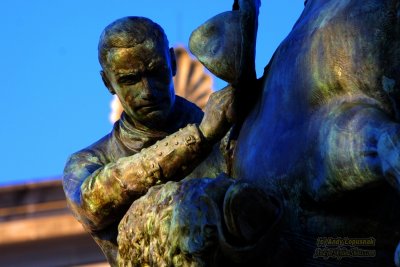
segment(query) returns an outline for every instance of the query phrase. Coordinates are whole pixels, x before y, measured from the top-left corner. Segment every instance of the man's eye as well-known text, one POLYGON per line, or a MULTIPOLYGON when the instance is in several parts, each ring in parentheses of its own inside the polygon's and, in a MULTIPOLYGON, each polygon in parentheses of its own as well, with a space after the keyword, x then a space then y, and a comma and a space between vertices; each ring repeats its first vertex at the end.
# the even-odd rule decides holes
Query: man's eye
POLYGON ((128 85, 133 84, 139 83, 140 79, 139 75, 125 75, 127 76, 120 77, 118 80, 119 83, 122 84, 128 85))

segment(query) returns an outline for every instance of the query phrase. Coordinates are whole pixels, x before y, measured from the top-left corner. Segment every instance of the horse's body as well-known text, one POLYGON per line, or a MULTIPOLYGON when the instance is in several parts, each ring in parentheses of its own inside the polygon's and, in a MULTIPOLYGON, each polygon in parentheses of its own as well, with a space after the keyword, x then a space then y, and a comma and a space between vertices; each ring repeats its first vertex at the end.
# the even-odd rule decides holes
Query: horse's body
MULTIPOLYGON (((119 240, 121 265, 137 262, 171 266, 225 266, 228 260, 241 266, 393 266, 393 257, 397 243, 400 239, 400 214, 398 193, 400 189, 400 128, 398 123, 400 96, 398 85, 400 81, 399 0, 309 0, 301 16, 291 32, 277 50, 261 80, 261 93, 241 127, 234 152, 231 172, 238 182, 226 178, 185 180, 155 187, 133 204, 120 225, 119 240), (373 254, 345 256, 342 260, 319 257, 318 237, 362 238, 376 241, 374 245, 346 249, 364 249, 373 254), (262 229, 255 241, 239 242, 242 232, 262 229), (273 198, 262 198, 265 191, 281 200, 276 207, 262 205, 274 203, 273 198), (271 214, 276 215, 275 219, 268 219, 271 214)), ((230 35, 226 38, 217 33, 237 30, 237 24, 230 24, 218 17, 195 31, 193 46, 206 66, 214 64, 213 57, 222 55, 237 56, 238 61, 216 57, 224 67, 252 60, 253 50, 248 50, 252 40, 232 50, 243 52, 231 53, 227 43, 246 40, 246 27, 242 27, 241 35, 230 35)), ((253 16, 247 16, 246 8, 243 13, 230 14, 227 18, 237 16, 249 25, 253 16)), ((241 72, 242 64, 233 69, 234 76, 245 77, 250 71, 241 72)), ((244 6, 258 9, 258 1, 238 1, 244 6)), ((249 94, 254 94, 253 88, 247 88, 249 94)), ((223 74, 228 69, 219 67, 223 74)), ((339 246, 328 247, 341 250, 339 246)), ((237 133, 237 126, 231 137, 237 133)))
POLYGON ((288 36, 277 50, 264 75, 261 97, 245 121, 238 139, 234 160, 234 176, 255 183, 265 190, 274 191, 281 195, 288 205, 287 231, 296 231, 303 236, 339 236, 376 237, 379 248, 393 254, 395 245, 399 238, 400 220, 396 191, 400 174, 396 169, 394 157, 398 157, 399 145, 395 143, 390 153, 381 138, 387 131, 392 132, 399 128, 396 119, 396 93, 399 82, 399 57, 398 32, 400 25, 398 14, 398 1, 384 0, 309 0, 303 13, 288 36), (389 182, 396 187, 390 189, 389 182))

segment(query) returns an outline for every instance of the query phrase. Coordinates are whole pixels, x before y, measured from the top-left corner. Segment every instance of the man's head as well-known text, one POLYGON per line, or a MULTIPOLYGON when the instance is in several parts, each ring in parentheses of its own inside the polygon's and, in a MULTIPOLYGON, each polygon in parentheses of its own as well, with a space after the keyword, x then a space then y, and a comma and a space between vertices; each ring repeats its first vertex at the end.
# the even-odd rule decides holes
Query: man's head
POLYGON ((102 78, 106 86, 112 94, 116 94, 120 100, 126 114, 138 122, 149 127, 154 127, 165 121, 175 101, 175 96, 172 78, 175 74, 176 70, 176 64, 173 49, 169 49, 167 38, 162 28, 157 24, 146 18, 140 17, 125 17, 114 22, 105 28, 100 38, 98 49, 100 63, 103 69, 101 73, 102 78))

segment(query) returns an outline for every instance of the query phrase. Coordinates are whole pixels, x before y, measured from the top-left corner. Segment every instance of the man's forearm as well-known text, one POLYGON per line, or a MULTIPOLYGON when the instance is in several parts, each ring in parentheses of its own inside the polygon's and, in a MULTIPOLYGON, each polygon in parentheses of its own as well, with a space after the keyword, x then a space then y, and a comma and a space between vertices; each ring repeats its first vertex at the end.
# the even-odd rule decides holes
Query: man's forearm
POLYGON ((82 208, 86 216, 90 221, 90 228, 96 229, 100 229, 115 221, 116 217, 122 216, 133 201, 142 195, 144 195, 151 186, 173 180, 180 180, 193 170, 208 154, 211 150, 212 146, 203 136, 197 125, 189 125, 175 134, 171 135, 151 146, 134 155, 120 159, 114 163, 110 163, 93 173, 89 178, 85 180, 81 187, 81 192, 82 208))

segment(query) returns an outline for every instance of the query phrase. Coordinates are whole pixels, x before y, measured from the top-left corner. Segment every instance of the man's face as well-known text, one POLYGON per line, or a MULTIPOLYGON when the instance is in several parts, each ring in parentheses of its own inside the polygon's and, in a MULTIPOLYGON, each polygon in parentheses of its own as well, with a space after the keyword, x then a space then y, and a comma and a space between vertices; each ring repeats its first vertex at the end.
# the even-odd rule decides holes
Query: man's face
POLYGON ((118 96, 126 114, 142 124, 149 127, 155 127, 163 123, 167 117, 174 103, 175 97, 172 79, 172 66, 170 52, 165 46, 148 41, 131 48, 114 48, 109 51, 107 60, 108 66, 105 70, 106 75, 113 90, 118 96))

